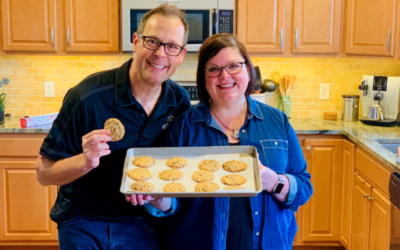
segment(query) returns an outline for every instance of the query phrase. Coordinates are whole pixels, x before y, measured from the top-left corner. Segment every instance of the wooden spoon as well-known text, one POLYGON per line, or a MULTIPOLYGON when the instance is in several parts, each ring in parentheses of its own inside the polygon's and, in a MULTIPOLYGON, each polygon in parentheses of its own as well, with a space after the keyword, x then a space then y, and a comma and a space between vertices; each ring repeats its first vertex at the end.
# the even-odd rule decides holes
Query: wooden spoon
POLYGON ((279 89, 283 98, 284 96, 285 98, 286 94, 285 79, 286 78, 281 78, 279 81, 279 89))
POLYGON ((289 92, 289 91, 292 87, 296 81, 297 79, 298 78, 294 75, 291 75, 290 78, 289 82, 289 86, 286 91, 288 94, 289 92))
POLYGON ((279 73, 280 72, 274 71, 271 75, 272 80, 273 80, 278 83, 279 82, 281 77, 279 73))

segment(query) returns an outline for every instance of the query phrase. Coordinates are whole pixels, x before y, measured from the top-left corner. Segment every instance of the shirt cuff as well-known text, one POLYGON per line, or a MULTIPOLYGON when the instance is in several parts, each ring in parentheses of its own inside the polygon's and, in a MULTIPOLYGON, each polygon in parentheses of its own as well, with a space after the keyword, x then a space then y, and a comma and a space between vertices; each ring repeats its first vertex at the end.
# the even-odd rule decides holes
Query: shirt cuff
POLYGON ((177 206, 177 199, 175 198, 171 198, 171 207, 170 209, 166 211, 162 211, 156 208, 150 204, 148 203, 144 204, 144 206, 149 214, 155 217, 167 217, 175 213, 177 206))
POLYGON ((296 178, 289 174, 283 174, 288 178, 289 182, 289 189, 287 201, 282 204, 286 204, 289 205, 293 202, 297 192, 298 186, 297 188, 297 183, 296 178))

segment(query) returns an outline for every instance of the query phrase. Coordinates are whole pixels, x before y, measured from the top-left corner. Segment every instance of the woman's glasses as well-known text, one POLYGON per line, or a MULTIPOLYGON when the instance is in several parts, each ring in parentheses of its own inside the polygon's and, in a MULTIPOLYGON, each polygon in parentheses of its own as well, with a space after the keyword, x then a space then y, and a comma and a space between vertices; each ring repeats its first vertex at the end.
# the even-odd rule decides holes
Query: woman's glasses
POLYGON ((240 73, 242 70, 242 65, 247 63, 245 62, 234 62, 222 67, 214 66, 206 67, 205 70, 206 75, 211 78, 218 77, 221 75, 223 69, 225 68, 227 72, 231 75, 234 75, 240 73))

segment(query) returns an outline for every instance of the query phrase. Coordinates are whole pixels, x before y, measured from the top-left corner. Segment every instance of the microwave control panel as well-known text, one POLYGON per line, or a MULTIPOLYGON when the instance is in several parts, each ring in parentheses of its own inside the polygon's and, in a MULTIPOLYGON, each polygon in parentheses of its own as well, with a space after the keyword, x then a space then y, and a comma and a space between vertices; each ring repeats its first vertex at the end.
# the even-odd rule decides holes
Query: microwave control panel
POLYGON ((233 15, 233 10, 219 10, 219 33, 229 33, 233 34, 233 24, 234 20, 233 15))
POLYGON ((190 99, 190 101, 198 101, 199 99, 198 95, 197 88, 196 86, 188 86, 182 85, 184 86, 180 85, 188 91, 190 99))

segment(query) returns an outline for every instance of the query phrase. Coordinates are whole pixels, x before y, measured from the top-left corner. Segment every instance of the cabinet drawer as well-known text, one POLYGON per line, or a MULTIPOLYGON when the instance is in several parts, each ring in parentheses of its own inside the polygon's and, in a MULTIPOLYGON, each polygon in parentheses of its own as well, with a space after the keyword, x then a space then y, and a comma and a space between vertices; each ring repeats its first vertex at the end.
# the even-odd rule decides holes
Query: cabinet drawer
POLYGON ((36 157, 39 155, 39 151, 44 139, 45 135, 32 135, 23 137, 23 135, 15 134, 17 135, 0 135, 0 157, 36 157))
POLYGON ((357 172, 359 172, 370 181, 372 182, 374 188, 378 188, 389 198, 389 191, 388 191, 390 176, 391 172, 384 166, 373 156, 357 147, 355 157, 355 165, 357 172))

